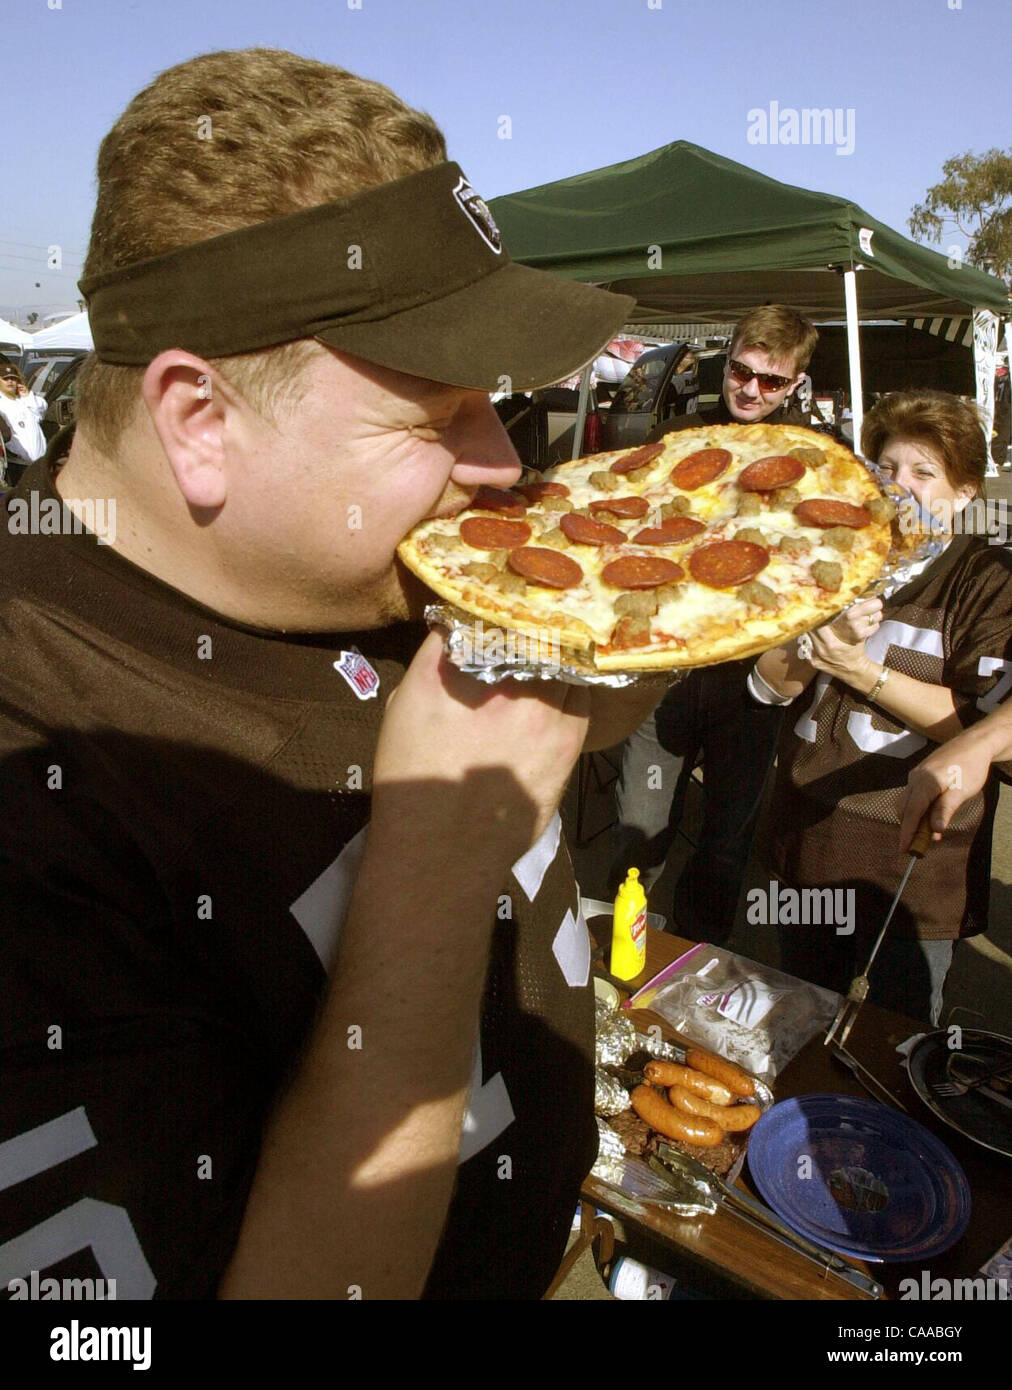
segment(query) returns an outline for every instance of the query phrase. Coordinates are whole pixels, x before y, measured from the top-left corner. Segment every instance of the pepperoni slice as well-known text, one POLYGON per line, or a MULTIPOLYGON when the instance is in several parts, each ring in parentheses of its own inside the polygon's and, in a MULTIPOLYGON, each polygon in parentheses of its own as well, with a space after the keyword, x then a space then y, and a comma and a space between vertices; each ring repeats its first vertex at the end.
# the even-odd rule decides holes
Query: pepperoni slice
POLYGON ((560 497, 564 498, 570 496, 570 490, 564 484, 548 481, 542 481, 521 486, 517 486, 514 491, 521 494, 530 504, 536 503, 547 497, 560 497))
POLYGON ((590 510, 595 513, 602 512, 608 512, 625 518, 642 518, 649 510, 649 504, 646 498, 639 496, 628 496, 594 501, 590 503, 590 510))
POLYGON ((509 516, 523 516, 526 512, 526 502, 514 492, 483 485, 479 487, 469 506, 472 509, 497 512, 509 516))
POLYGON ((615 527, 591 519, 574 512, 563 514, 560 523, 560 528, 568 539, 575 543, 599 546, 614 544, 624 544, 627 540, 625 533, 615 527))
POLYGON ((707 448, 686 456, 671 470, 670 479, 678 488, 688 491, 696 489, 712 481, 726 471, 732 460, 732 455, 728 450, 720 448, 707 448))
POLYGON ((525 544, 531 537, 532 531, 530 526, 525 522, 514 521, 483 517, 467 517, 460 524, 460 534, 465 543, 476 549, 485 550, 512 549, 525 544))
POLYGON ((551 548, 525 547, 512 550, 507 560, 508 567, 531 583, 558 589, 566 589, 580 584, 583 579, 583 572, 579 564, 569 556, 551 548))
POLYGON ((706 530, 705 524, 689 516, 677 516, 662 520, 660 526, 641 530, 632 539, 635 544, 648 545, 678 544, 706 530))
POLYGON ((613 560, 602 569, 601 577, 604 582, 615 587, 626 589, 651 589, 684 578, 684 570, 677 563, 661 557, 626 555, 613 560))
POLYGON ((733 540, 706 545, 694 550, 689 559, 689 568, 693 578, 704 585, 718 589, 735 587, 752 579, 769 563, 769 552, 762 546, 749 542, 733 540))
POLYGON ((665 442, 659 441, 654 443, 642 446, 631 453, 614 461, 611 467, 611 471, 618 474, 627 474, 643 466, 652 461, 665 451, 665 442))
POLYGON ((805 500, 795 505, 794 514, 803 525, 822 528, 842 526, 858 529, 871 524, 872 515, 864 507, 830 499, 814 498, 805 500))
POLYGON ((739 485, 744 491, 763 492, 772 491, 789 485, 804 475, 806 466, 800 459, 787 455, 775 455, 761 458, 744 468, 738 478, 739 485))

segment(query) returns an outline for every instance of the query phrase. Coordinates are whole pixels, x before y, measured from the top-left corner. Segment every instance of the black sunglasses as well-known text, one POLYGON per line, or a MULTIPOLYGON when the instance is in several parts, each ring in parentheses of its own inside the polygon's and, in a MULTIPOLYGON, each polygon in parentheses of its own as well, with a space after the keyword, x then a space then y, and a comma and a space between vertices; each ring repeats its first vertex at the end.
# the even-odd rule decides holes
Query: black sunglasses
POLYGON ((773 373, 757 372, 734 359, 730 359, 727 364, 726 370, 732 377, 742 385, 747 384, 755 378, 758 383, 760 390, 769 393, 784 389, 792 384, 793 378, 785 377, 773 373))

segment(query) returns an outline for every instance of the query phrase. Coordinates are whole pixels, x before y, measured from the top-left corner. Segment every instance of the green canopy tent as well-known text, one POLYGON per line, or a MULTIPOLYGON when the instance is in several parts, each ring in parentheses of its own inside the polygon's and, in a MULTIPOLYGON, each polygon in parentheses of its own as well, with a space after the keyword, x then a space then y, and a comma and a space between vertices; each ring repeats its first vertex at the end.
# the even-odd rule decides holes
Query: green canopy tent
POLYGON ((788 185, 683 140, 634 159, 496 199, 489 205, 515 261, 637 297, 636 324, 679 318, 726 323, 764 302, 786 302, 811 318, 836 318, 845 305, 848 330, 850 378, 855 437, 859 439, 862 404, 858 319, 902 319, 967 315, 981 309, 1008 318, 1010 297, 1002 280, 964 265, 952 266, 946 258, 907 239, 845 199, 788 185))

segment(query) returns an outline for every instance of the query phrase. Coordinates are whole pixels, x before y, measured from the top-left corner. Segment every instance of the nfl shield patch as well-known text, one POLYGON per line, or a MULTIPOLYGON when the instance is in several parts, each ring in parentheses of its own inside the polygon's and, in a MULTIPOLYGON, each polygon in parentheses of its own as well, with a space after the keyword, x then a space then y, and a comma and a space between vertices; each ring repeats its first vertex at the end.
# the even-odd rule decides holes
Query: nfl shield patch
POLYGON ((362 700, 376 697, 379 687, 379 675, 368 661, 357 651, 342 651, 338 660, 333 663, 334 668, 344 679, 358 698, 362 700))

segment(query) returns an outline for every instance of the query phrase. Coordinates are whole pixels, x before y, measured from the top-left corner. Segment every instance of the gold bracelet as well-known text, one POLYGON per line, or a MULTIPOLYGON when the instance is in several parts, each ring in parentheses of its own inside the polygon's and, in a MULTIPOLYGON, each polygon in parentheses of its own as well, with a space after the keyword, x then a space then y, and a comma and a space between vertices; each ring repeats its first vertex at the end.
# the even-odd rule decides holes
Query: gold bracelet
POLYGON ((889 668, 883 664, 880 675, 866 697, 869 702, 875 702, 880 694, 887 681, 889 674, 889 668))

